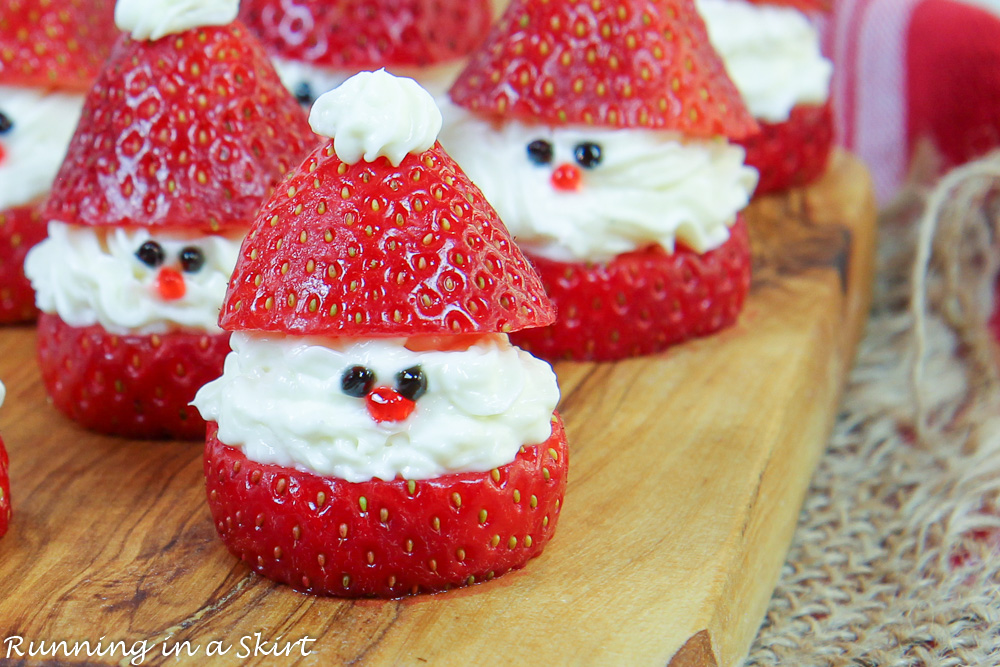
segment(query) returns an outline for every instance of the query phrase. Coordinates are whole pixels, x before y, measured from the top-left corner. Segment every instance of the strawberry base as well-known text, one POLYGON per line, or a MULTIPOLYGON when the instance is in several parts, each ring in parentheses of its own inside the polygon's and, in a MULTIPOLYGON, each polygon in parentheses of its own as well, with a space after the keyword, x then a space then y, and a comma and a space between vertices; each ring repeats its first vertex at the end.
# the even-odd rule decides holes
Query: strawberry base
POLYGON ((188 405, 202 385, 221 376, 225 358, 229 351, 229 333, 216 334, 177 332, 160 335, 114 335, 98 325, 79 328, 70 326, 56 315, 41 314, 38 327, 38 357, 44 384, 55 406, 67 416, 89 429, 107 434, 140 439, 200 439, 205 433, 205 424, 195 408, 188 405))
POLYGON ((751 256, 746 224, 741 215, 730 231, 730 239, 720 247, 701 255, 680 245, 672 255, 659 246, 620 255, 609 262, 599 264, 565 263, 539 258, 533 260, 549 295, 557 307, 558 322, 548 327, 520 331, 510 335, 511 342, 539 357, 552 361, 563 359, 607 361, 658 353, 673 345, 692 338, 708 335, 733 324, 742 309, 750 284, 751 256))
POLYGON ((562 421, 555 414, 550 439, 539 445, 522 447, 514 462, 485 473, 461 473, 428 480, 374 480, 356 483, 248 460, 241 450, 222 444, 217 438, 217 424, 209 423, 204 461, 209 505, 218 533, 230 552, 263 576, 311 594, 350 597, 396 598, 411 594, 433 592, 488 580, 520 567, 542 552, 556 528, 567 481, 568 453, 562 421))
POLYGON ((12 513, 9 480, 9 459, 2 439, 0 439, 0 537, 3 537, 7 532, 12 513))
POLYGON ((788 121, 774 124, 759 121, 762 132, 740 142, 747 150, 746 164, 755 168, 760 172, 760 180, 754 196, 759 196, 809 184, 819 178, 825 171, 832 148, 834 136, 832 106, 828 103, 822 106, 798 106, 793 109, 788 121))
POLYGON ((37 317, 34 292, 24 272, 23 266, 27 252, 46 237, 46 227, 36 207, 26 206, 0 211, 0 324, 7 324, 32 321, 37 317))

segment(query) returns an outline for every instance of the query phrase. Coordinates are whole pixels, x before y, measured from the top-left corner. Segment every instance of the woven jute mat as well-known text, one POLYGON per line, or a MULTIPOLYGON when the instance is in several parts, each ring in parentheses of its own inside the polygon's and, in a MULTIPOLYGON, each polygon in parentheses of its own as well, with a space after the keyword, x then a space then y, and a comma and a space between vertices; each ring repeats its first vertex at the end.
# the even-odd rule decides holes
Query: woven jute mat
POLYGON ((992 310, 994 281, 1000 264, 1000 154, 951 173, 934 188, 912 190, 881 216, 879 269, 872 314, 827 452, 815 473, 783 573, 747 662, 751 666, 790 665, 913 666, 1000 665, 1000 360, 985 325, 992 310))

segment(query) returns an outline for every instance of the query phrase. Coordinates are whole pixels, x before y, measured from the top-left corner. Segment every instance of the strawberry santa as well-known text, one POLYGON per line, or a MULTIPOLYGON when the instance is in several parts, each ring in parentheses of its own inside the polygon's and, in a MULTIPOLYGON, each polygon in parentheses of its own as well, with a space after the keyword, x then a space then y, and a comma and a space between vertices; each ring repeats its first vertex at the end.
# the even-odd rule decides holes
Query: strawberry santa
POLYGON ((436 141, 442 118, 430 95, 413 81, 379 72, 360 73, 317 101, 310 117, 316 132, 333 139, 313 152, 264 207, 246 239, 226 297, 220 324, 234 333, 223 376, 200 390, 194 403, 209 423, 205 461, 208 499, 218 532, 230 551, 261 574, 304 591, 325 595, 395 597, 484 581, 521 566, 540 553, 554 532, 566 484, 567 454, 564 431, 555 409, 560 394, 551 367, 510 344, 506 333, 550 323, 554 313, 539 280, 488 203, 436 141))
POLYGON ((42 0, 14 0, 6 3, 0 17, 0 323, 10 323, 35 319, 34 294, 23 271, 24 258, 28 250, 45 236, 45 225, 39 213, 39 203, 48 191, 61 163, 83 106, 85 91, 96 76, 117 35, 112 18, 113 4, 111 0, 74 0, 57 4, 42 0))
POLYGON ((744 149, 725 140, 743 138, 757 129, 705 36, 705 28, 690 0, 632 0, 611 3, 514 1, 449 93, 457 108, 449 116, 441 141, 493 204, 520 246, 533 261, 559 311, 555 326, 518 333, 514 341, 542 357, 607 360, 653 353, 691 337, 709 334, 734 322, 748 292, 750 263, 747 231, 739 212, 747 205, 756 182, 756 171, 743 165, 744 149))
POLYGON ((712 43, 718 51, 751 113, 760 122, 761 132, 743 142, 747 150, 747 163, 760 171, 760 181, 756 194, 760 195, 810 183, 824 173, 832 145, 834 132, 832 112, 829 100, 832 63, 821 54, 819 34, 806 13, 825 10, 827 4, 821 0, 697 0, 698 8, 705 20, 712 43))
POLYGON ((477 47, 488 30, 492 19, 491 0, 242 0, 240 18, 258 35, 269 51, 284 82, 303 104, 308 106, 320 95, 332 89, 356 72, 384 67, 397 74, 414 78, 435 95, 443 95, 461 66, 464 57, 477 47))
POLYGON ((83 116, 44 211, 49 236, 29 253, 25 268, 35 290, 40 311, 38 342, 43 381, 57 408, 90 429, 137 438, 198 438, 205 425, 188 404, 200 386, 221 374, 229 337, 216 326, 219 310, 244 232, 263 199, 315 142, 304 113, 283 87, 259 44, 236 19, 237 2, 230 0, 208 2, 120 0, 116 8, 116 22, 125 33, 87 98, 83 116))
MULTIPOLYGON (((11 504, 9 478, 9 459, 2 439, 0 439, 0 537, 4 536, 8 529, 11 516, 11 504)), ((0 381, 0 407, 3 404, 6 392, 5 387, 0 381)))

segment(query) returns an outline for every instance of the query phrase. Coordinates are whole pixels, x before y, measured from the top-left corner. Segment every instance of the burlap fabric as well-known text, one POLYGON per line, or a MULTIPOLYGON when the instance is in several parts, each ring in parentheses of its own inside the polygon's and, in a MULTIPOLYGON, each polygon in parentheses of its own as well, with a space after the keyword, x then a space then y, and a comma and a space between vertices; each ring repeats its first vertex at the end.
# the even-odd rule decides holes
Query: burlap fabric
POLYGON ((1000 395, 996 349, 984 326, 992 307, 994 277, 1000 264, 1000 154, 949 175, 934 191, 909 193, 881 218, 879 270, 874 309, 828 450, 814 476, 784 570, 746 664, 756 666, 785 665, 917 666, 1000 665, 1000 395))

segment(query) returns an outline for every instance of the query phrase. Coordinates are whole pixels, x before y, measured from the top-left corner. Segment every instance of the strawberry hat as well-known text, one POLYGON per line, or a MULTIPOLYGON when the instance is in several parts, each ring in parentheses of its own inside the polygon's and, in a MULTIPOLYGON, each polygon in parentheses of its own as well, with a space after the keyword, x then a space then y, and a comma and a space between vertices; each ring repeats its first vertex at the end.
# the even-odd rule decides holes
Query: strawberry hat
POLYGON ((706 28, 692 0, 623 0, 618 2, 514 0, 450 91, 453 102, 472 111, 532 123, 674 130, 693 137, 725 136, 738 140, 758 130, 707 37, 706 28))
POLYGON ((0 85, 4 85, 86 91, 90 83, 97 75, 118 35, 113 19, 114 0, 65 0, 56 4, 50 0, 7 0, 0 16, 0 85))
POLYGON ((116 9, 118 24, 132 34, 122 36, 87 98, 82 117, 44 211, 45 218, 89 226, 143 226, 155 228, 188 228, 211 232, 246 226, 281 177, 295 165, 315 139, 304 114, 282 85, 258 41, 235 19, 238 3, 219 0, 181 9, 169 0, 120 0, 116 9))
POLYGON ((229 330, 256 330, 309 335, 375 337, 509 332, 553 323, 555 313, 538 277, 484 197, 436 141, 442 118, 430 95, 415 82, 379 71, 360 73, 317 101, 310 116, 315 132, 334 138, 315 150, 262 209, 243 244, 222 310, 219 326, 229 330))
POLYGON ((355 71, 386 66, 426 66, 464 56, 479 45, 491 22, 491 2, 486 0, 242 0, 241 19, 258 34, 268 49, 284 57, 331 69, 355 71))

